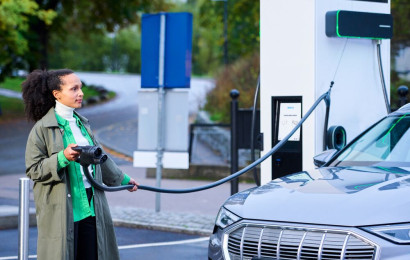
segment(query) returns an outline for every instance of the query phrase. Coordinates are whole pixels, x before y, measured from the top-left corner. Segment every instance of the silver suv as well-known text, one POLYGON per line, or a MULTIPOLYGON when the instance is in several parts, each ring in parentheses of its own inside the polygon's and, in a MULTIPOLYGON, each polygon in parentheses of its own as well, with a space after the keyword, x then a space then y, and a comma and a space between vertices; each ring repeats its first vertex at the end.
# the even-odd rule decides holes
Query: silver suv
POLYGON ((319 168, 308 172, 303 171, 274 180, 265 185, 247 190, 234 195, 227 200, 219 211, 212 236, 210 238, 208 252, 209 259, 251 260, 288 259, 313 260, 373 259, 400 260, 410 259, 410 103, 384 118, 357 137, 341 151, 327 151, 315 158, 315 163, 319 168))

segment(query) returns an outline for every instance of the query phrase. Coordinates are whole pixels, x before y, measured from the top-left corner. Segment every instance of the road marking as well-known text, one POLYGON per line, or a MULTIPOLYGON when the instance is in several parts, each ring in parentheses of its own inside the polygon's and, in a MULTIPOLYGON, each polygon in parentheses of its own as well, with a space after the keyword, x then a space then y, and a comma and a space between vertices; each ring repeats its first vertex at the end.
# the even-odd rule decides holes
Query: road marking
MULTIPOLYGON (((18 257, 16 256, 9 256, 7 257, 0 257, 0 260, 7 260, 18 259, 18 257)), ((37 257, 37 255, 29 255, 29 259, 30 258, 36 259, 37 257)))
MULTIPOLYGON (((191 239, 176 241, 165 242, 151 243, 141 244, 129 245, 119 246, 118 249, 121 250, 125 249, 142 248, 150 247, 165 246, 175 245, 186 244, 201 242, 208 240, 209 240, 209 237, 200 237, 202 238, 191 239)), ((0 260, 11 260, 18 259, 18 257, 16 256, 9 256, 7 257, 0 257, 0 260)), ((30 258, 36 259, 38 255, 29 255, 29 259, 30 258)))
POLYGON ((184 244, 195 243, 204 241, 209 240, 209 237, 203 237, 201 238, 191 239, 178 241, 164 242, 153 243, 139 244, 132 245, 118 246, 119 250, 125 249, 140 248, 150 247, 165 246, 175 245, 184 244))

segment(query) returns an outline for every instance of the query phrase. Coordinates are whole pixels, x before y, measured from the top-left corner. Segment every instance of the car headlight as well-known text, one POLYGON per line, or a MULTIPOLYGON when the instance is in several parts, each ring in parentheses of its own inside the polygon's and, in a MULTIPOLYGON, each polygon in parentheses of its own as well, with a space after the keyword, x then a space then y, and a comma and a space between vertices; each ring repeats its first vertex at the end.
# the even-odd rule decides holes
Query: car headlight
POLYGON ((240 217, 239 217, 226 209, 223 207, 222 206, 216 218, 215 225, 216 225, 223 229, 232 224, 240 220, 240 217))
POLYGON ((402 244, 410 243, 410 223, 405 224, 385 225, 378 226, 366 227, 362 228, 371 233, 375 234, 393 242, 397 243, 402 244))

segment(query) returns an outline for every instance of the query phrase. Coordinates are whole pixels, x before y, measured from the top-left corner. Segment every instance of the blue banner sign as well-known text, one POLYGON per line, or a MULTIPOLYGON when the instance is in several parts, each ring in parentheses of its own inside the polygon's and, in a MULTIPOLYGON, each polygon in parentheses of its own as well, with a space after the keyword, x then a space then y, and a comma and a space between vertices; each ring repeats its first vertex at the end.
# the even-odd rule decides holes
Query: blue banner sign
POLYGON ((189 88, 190 84, 192 56, 192 13, 180 12, 182 13, 172 13, 144 14, 142 18, 142 32, 141 55, 141 88, 159 88, 162 81, 165 88, 189 88), (165 16, 165 30, 163 66, 163 81, 159 80, 160 75, 161 21, 161 16, 165 16))

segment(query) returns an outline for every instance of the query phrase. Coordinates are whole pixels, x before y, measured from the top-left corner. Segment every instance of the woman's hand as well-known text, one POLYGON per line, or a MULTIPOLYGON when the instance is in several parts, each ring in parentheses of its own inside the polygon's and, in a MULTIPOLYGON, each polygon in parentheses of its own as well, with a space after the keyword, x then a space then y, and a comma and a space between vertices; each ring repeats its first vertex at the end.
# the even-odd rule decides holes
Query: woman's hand
POLYGON ((72 149, 72 147, 75 147, 79 145, 75 144, 69 144, 65 149, 63 153, 64 153, 65 157, 70 161, 74 161, 79 157, 80 153, 72 149))
POLYGON ((128 189, 128 191, 132 192, 137 191, 138 187, 139 184, 138 184, 132 177, 128 183, 128 184, 132 184, 135 186, 131 189, 128 189))

